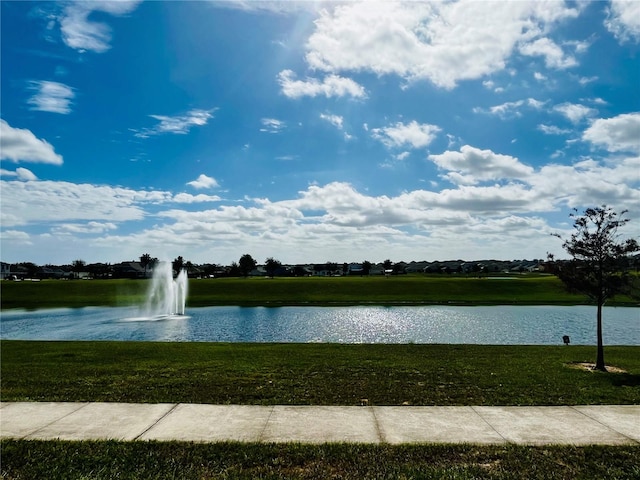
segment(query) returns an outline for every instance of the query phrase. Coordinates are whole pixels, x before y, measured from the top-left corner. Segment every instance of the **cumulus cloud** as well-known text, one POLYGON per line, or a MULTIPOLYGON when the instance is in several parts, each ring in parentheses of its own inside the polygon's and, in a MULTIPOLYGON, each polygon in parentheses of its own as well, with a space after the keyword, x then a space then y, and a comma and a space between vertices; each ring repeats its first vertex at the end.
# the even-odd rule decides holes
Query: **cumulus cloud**
POLYGON ((94 21, 89 18, 93 12, 100 12, 116 16, 121 16, 133 12, 141 0, 124 0, 114 1, 104 0, 102 1, 78 1, 72 2, 65 7, 62 14, 58 19, 63 41, 69 47, 83 52, 88 50, 97 53, 103 53, 110 49, 111 35, 111 29, 106 23, 94 21))
POLYGON ((173 117, 161 115, 148 115, 160 122, 154 127, 140 130, 135 130, 135 136, 141 138, 147 138, 154 135, 159 135, 167 133, 176 134, 187 134, 193 126, 203 126, 207 124, 209 119, 213 118, 212 110, 193 109, 183 115, 178 115, 173 117))
POLYGON ((531 54, 544 55, 548 65, 554 68, 571 66, 572 59, 553 48, 554 44, 543 36, 560 20, 577 17, 579 11, 560 2, 485 2, 462 1, 458 2, 353 2, 338 5, 331 11, 325 9, 315 23, 316 29, 307 42, 306 61, 311 68, 332 73, 347 71, 368 71, 379 75, 394 74, 408 80, 427 80, 440 87, 451 89, 461 80, 479 78, 504 69, 515 48, 519 45, 531 54))
POLYGON ((597 119, 592 124, 583 134, 582 139, 595 145, 600 146, 611 152, 640 152, 640 113, 636 112, 635 113, 623 114, 607 119, 597 119))
POLYGON ((26 129, 13 128, 4 120, 0 118, 0 144, 2 148, 0 150, 0 159, 5 160, 9 160, 17 163, 22 162, 45 163, 59 165, 63 164, 63 157, 55 152, 53 146, 45 140, 37 138, 30 130, 26 129))
POLYGON ((120 222, 125 221, 142 220, 147 214, 146 208, 151 205, 159 205, 174 202, 182 202, 186 199, 167 191, 151 190, 134 190, 126 188, 102 185, 80 184, 69 182, 47 181, 26 182, 1 180, 2 200, 0 207, 4 218, 8 219, 4 225, 23 225, 42 222, 66 222, 79 220, 120 222))
POLYGON ((289 70, 284 70, 278 74, 278 81, 282 89, 282 93, 287 97, 297 99, 305 96, 314 97, 321 95, 327 98, 349 96, 357 98, 362 98, 367 96, 364 88, 356 82, 351 79, 332 74, 324 77, 322 81, 312 78, 308 78, 304 81, 295 79, 295 75, 293 71, 289 70))
POLYGON ((387 127, 371 129, 372 137, 380 141, 389 148, 396 147, 401 147, 407 145, 414 148, 422 148, 428 146, 436 137, 441 130, 438 126, 429 124, 420 124, 415 120, 407 124, 399 122, 387 127))
POLYGON ((575 124, 579 123, 586 118, 593 116, 597 114, 597 110, 580 104, 572 104, 568 102, 554 106, 553 110, 561 114, 566 117, 569 121, 575 124))
POLYGON ((75 96, 74 90, 70 87, 62 83, 49 81, 32 81, 29 88, 38 92, 27 101, 31 106, 31 110, 43 111, 64 114, 69 114, 71 111, 71 102, 75 96))
POLYGON ((640 42, 640 2, 633 0, 612 0, 608 12, 608 17, 605 21, 605 25, 609 31, 613 33, 616 38, 622 43, 629 41, 640 42))
POLYGON ((587 159, 574 165, 547 165, 535 171, 512 157, 466 146, 458 152, 447 152, 432 159, 444 167, 464 174, 487 178, 517 176, 518 183, 483 185, 459 185, 438 191, 417 189, 392 196, 366 194, 345 182, 311 185, 292 198, 275 201, 267 199, 246 199, 243 205, 222 204, 218 208, 190 210, 180 207, 153 212, 159 206, 180 202, 183 194, 155 191, 151 192, 58 182, 3 182, 2 222, 7 227, 30 224, 51 225, 51 235, 65 237, 65 245, 81 245, 74 235, 92 235, 91 251, 111 252, 115 260, 127 255, 135 257, 142 250, 174 251, 198 262, 203 254, 210 255, 211 238, 216 237, 215 255, 227 255, 230 260, 247 251, 261 257, 274 256, 284 261, 325 261, 329 258, 352 260, 353 251, 364 251, 371 260, 387 259, 389 250, 400 257, 414 258, 420 250, 436 259, 452 253, 451 238, 456 238, 456 252, 467 251, 495 256, 497 250, 505 258, 535 257, 558 246, 549 241, 552 229, 537 213, 556 211, 563 207, 577 207, 602 203, 640 213, 640 156, 620 157, 610 163, 587 159), (140 220, 152 215, 157 222, 132 234, 112 234, 119 222, 140 220), (30 206, 24 206, 23 198, 30 198, 30 206))
POLYGON ((559 46, 549 38, 540 38, 530 43, 526 43, 520 46, 520 52, 529 56, 543 56, 545 59, 545 65, 549 68, 563 69, 576 66, 577 62, 575 58, 571 56, 567 56, 559 46))
POLYGON ((172 202, 179 203, 190 204, 195 203, 216 202, 221 200, 220 196, 214 195, 207 195, 203 194, 193 195, 185 193, 181 193, 173 196, 172 202))
POLYGON ((523 164, 515 157, 495 153, 490 150, 482 150, 465 144, 459 151, 449 151, 436 155, 429 155, 428 159, 434 162, 440 168, 451 172, 444 177, 456 184, 472 185, 482 181, 504 179, 525 179, 532 175, 534 171, 532 167, 523 164))
POLYGON ((189 182, 186 184, 198 189, 217 188, 219 185, 215 178, 208 176, 202 173, 197 179, 189 182))
MULTIPOLYGON (((6 226, 25 225, 37 223, 63 223, 74 224, 82 220, 106 223, 113 223, 142 220, 151 214, 152 208, 168 204, 189 204, 220 201, 220 197, 208 195, 193 195, 185 193, 174 194, 168 191, 154 190, 135 190, 127 188, 104 185, 82 184, 59 181, 29 181, 1 180, 2 200, 0 207, 2 214, 2 224, 6 226)), ((20 174, 29 176, 25 171, 20 174)))
POLYGON ((3 169, 0 169, 0 176, 9 177, 15 177, 19 180, 24 181, 37 181, 37 176, 33 172, 25 168, 19 167, 15 171, 11 171, 3 169))

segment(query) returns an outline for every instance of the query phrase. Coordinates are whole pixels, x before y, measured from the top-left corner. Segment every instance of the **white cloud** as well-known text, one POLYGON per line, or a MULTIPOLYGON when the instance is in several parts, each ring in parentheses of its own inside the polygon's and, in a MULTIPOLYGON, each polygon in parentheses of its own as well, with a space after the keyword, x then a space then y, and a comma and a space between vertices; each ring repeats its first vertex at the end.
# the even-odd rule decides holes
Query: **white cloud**
POLYGON ((19 180, 28 181, 33 181, 37 180, 37 176, 31 171, 25 168, 19 167, 16 169, 16 173, 19 180))
POLYGON ((147 128, 139 131, 135 130, 135 136, 141 138, 147 138, 154 135, 158 135, 167 133, 176 134, 187 134, 193 126, 203 126, 207 124, 209 119, 213 118, 212 110, 193 109, 183 115, 178 115, 173 117, 161 115, 148 115, 161 123, 152 128, 147 128))
POLYGON ((49 81, 32 81, 29 88, 38 92, 27 101, 32 106, 30 110, 44 111, 63 114, 69 114, 71 111, 70 105, 72 100, 75 96, 74 90, 70 87, 62 83, 49 81))
MULTIPOLYGON (((444 168, 457 169, 460 175, 484 177, 519 176, 518 183, 487 185, 461 185, 438 191, 414 190, 391 196, 361 193, 348 183, 335 182, 324 185, 311 185, 294 198, 277 201, 266 199, 246 199, 247 205, 222 205, 214 209, 190 211, 180 208, 153 213, 157 205, 180 202, 182 194, 154 191, 150 192, 57 182, 3 182, 2 226, 33 224, 50 225, 50 236, 30 235, 30 240, 39 250, 78 257, 96 257, 100 261, 117 261, 150 250, 166 259, 181 255, 195 262, 218 260, 228 262, 249 251, 256 259, 272 256, 286 262, 339 260, 353 261, 354 252, 362 252, 368 260, 381 261, 391 253, 399 259, 459 257, 470 251, 478 258, 485 256, 508 258, 538 257, 558 246, 550 240, 551 227, 537 213, 557 211, 564 207, 580 207, 602 203, 640 213, 640 156, 620 157, 609 163, 586 160, 574 165, 548 165, 534 171, 514 158, 468 147, 434 157, 444 168), (110 233, 123 221, 138 221, 154 216, 155 225, 137 229, 137 233, 116 235, 110 233), (88 250, 85 235, 93 235, 88 250), (215 248, 211 246, 211 238, 216 238, 215 248)), ((3 249, 14 244, 3 238, 3 249)))
POLYGON ((1 180, 2 200, 0 207, 3 226, 9 226, 47 223, 65 223, 74 224, 82 220, 106 223, 143 220, 151 213, 151 209, 161 205, 173 203, 189 204, 220 201, 220 197, 209 195, 193 195, 186 193, 174 194, 168 191, 152 190, 133 190, 128 188, 55 181, 17 181, 1 180))
POLYGON ((0 233, 0 239, 4 242, 2 243, 8 242, 10 243, 15 242, 21 245, 32 245, 32 243, 29 234, 23 231, 13 230, 2 230, 0 233))
POLYGON ((522 114, 520 110, 523 107, 528 107, 539 110, 547 103, 533 98, 529 98, 525 100, 519 100, 511 102, 506 102, 502 104, 493 106, 488 109, 489 110, 478 107, 473 108, 474 113, 489 113, 504 118, 512 116, 520 117, 522 114))
POLYGON ((368 71, 379 75, 394 74, 408 80, 428 80, 440 87, 451 89, 461 80, 479 78, 504 69, 516 46, 529 44, 530 53, 543 54, 551 66, 567 66, 572 61, 566 56, 558 57, 547 41, 535 43, 560 20, 577 17, 577 9, 567 8, 563 2, 490 2, 461 1, 457 2, 352 2, 336 5, 332 11, 324 10, 315 23, 316 29, 307 42, 306 60, 310 68, 333 73, 344 71, 368 71))
POLYGON ((105 23, 93 21, 89 18, 93 12, 101 12, 116 16, 121 16, 133 12, 141 0, 124 0, 114 1, 104 0, 102 1, 76 1, 67 5, 59 19, 60 27, 64 43, 68 46, 82 52, 88 50, 98 53, 102 53, 110 49, 111 33, 110 27, 105 23))
POLYGON ((19 180, 24 181, 36 181, 37 177, 34 173, 29 170, 25 168, 20 167, 13 171, 9 171, 4 169, 0 169, 0 176, 11 177, 15 177, 19 180))
POLYGON ((0 119, 0 143, 1 147, 0 159, 16 162, 22 162, 45 163, 59 165, 63 164, 63 159, 61 155, 55 153, 53 146, 43 139, 38 139, 30 130, 11 127, 4 119, 0 119))
POLYGON ((526 43, 520 46, 520 52, 529 56, 543 56, 545 59, 545 65, 549 68, 563 69, 576 66, 577 62, 575 58, 570 56, 567 56, 557 44, 548 38, 540 38, 530 43, 526 43))
POLYGON ((578 80, 581 85, 586 85, 590 83, 594 82, 598 80, 598 77, 596 76, 592 76, 590 77, 580 77, 579 80, 578 80))
POLYGON ((364 88, 352 79, 341 77, 337 75, 329 75, 324 78, 322 82, 313 78, 307 78, 306 81, 296 80, 295 75, 291 70, 284 70, 278 74, 278 81, 281 86, 283 94, 288 97, 296 99, 306 96, 315 97, 323 94, 326 98, 337 97, 343 97, 348 95, 357 98, 362 98, 367 96, 364 88))
POLYGON ((608 119, 598 119, 594 121, 590 127, 586 129, 582 137, 584 141, 589 141, 595 145, 600 146, 611 152, 620 152, 624 151, 633 152, 640 152, 640 113, 636 112, 634 113, 624 114, 608 119))
POLYGON ((63 223, 52 228, 52 232, 56 234, 100 234, 108 231, 117 229, 117 227, 114 223, 108 222, 101 222, 91 221, 83 224, 77 223, 63 223))
POLYGON ((578 163, 572 166, 551 164, 544 166, 533 176, 529 180, 532 190, 536 192, 539 197, 546 198, 557 207, 566 205, 571 208, 579 208, 602 204, 606 204, 615 209, 629 209, 634 215, 640 213, 640 157, 629 157, 620 159, 610 165, 599 163, 591 160, 578 163))
POLYGON ((640 3, 636 0, 612 0, 611 3, 605 25, 621 43, 629 41, 640 42, 640 3))
POLYGON ((186 183, 196 189, 217 188, 219 185, 215 178, 208 176, 202 173, 197 179, 186 183))
POLYGON ((203 194, 193 195, 185 193, 180 193, 173 196, 172 202, 179 203, 190 204, 194 203, 217 202, 221 200, 220 196, 214 195, 207 195, 203 194))
POLYGON ((337 128, 341 130, 343 129, 343 117, 338 115, 326 114, 320 114, 320 118, 328 122, 337 128))
POLYGON ((389 148, 396 147, 401 147, 407 145, 416 148, 422 148, 428 146, 436 137, 441 130, 438 126, 429 124, 420 124, 415 120, 407 124, 400 122, 388 127, 371 129, 372 137, 380 141, 389 148))
POLYGON ((263 128, 260 129, 261 132, 272 133, 276 134, 281 132, 286 126, 285 122, 277 119, 271 118, 262 118, 261 121, 263 128))
POLYGON ((579 123, 586 118, 593 116, 597 114, 597 110, 580 104, 563 103, 558 105, 554 106, 553 110, 559 112, 564 116, 570 121, 575 124, 579 123))
POLYGON ((441 168, 452 172, 444 176, 454 183, 466 185, 472 185, 481 181, 505 179, 526 179, 534 173, 533 168, 523 164, 515 157, 495 153, 490 150, 483 150, 467 145, 463 145, 459 152, 449 151, 436 155, 429 155, 428 158, 441 168))
POLYGON ((571 133, 571 130, 559 128, 557 126, 541 124, 537 126, 537 129, 545 134, 550 135, 565 135, 571 133))
POLYGON ((170 192, 156 191, 137 191, 125 188, 66 182, 46 181, 27 182, 2 180, 2 202, 0 206, 4 226, 23 225, 34 223, 68 222, 81 220, 118 222, 143 219, 145 215, 144 205, 165 203, 173 201, 173 196, 170 192))

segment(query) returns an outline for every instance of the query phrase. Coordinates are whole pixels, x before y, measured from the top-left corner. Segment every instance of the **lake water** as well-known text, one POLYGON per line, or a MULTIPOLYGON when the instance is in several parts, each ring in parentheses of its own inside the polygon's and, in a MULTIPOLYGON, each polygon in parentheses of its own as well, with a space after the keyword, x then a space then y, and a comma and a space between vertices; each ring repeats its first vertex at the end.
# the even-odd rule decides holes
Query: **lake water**
MULTIPOLYGON (((587 306, 489 306, 485 307, 427 306, 388 307, 376 306, 356 306, 352 307, 292 307, 264 308, 222 307, 188 308, 187 315, 157 319, 142 319, 137 308, 104 308, 100 307, 2 312, 0 327, 0 339, 47 340, 202 341, 213 342, 280 342, 391 343, 519 344, 562 345, 562 335, 570 335, 572 344, 596 344, 596 308, 587 306)), ((640 345, 640 308, 622 308, 604 307, 604 340, 606 345, 640 345)))

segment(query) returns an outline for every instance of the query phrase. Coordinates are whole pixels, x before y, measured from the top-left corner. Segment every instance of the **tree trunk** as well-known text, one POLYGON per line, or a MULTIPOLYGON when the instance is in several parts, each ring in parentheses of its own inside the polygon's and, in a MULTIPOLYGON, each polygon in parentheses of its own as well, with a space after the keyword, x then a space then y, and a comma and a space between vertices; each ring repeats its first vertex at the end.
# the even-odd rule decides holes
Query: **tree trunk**
POLYGON ((603 335, 602 337, 602 308, 604 302, 600 299, 598 299, 597 312, 597 358, 596 362, 595 369, 606 372, 606 368, 604 360, 603 335))

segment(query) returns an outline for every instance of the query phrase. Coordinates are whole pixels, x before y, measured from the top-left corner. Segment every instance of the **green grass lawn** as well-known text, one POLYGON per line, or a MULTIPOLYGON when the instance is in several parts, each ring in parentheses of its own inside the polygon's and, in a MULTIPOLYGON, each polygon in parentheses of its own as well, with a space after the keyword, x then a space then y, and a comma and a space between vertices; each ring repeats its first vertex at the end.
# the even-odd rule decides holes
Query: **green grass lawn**
MULTIPOLYGON (((573 362, 590 361, 595 354, 593 347, 569 346, 373 345, 299 344, 236 344, 124 342, 43 342, 1 341, 0 386, 3 401, 100 401, 274 404, 357 405, 366 397, 371 405, 469 405, 640 404, 640 347, 607 347, 607 363, 626 369, 627 373, 590 372, 568 367, 573 362)), ((230 443, 199 444, 182 442, 81 442, 4 440, 0 442, 1 457, 0 476, 4 479, 143 479, 156 478, 191 479, 361 479, 366 478, 389 479, 437 478, 448 479, 593 479, 640 479, 640 446, 541 447, 460 445, 250 444, 230 443)))
POLYGON ((45 342, 1 341, 1 385, 3 401, 102 401, 125 402, 180 402, 226 404, 358 405, 365 397, 371 405, 530 405, 615 404, 640 404, 640 347, 606 347, 606 363, 625 369, 628 373, 601 373, 568 368, 572 362, 594 361, 595 347, 570 346, 388 345, 159 343, 151 342, 45 342))
POLYGON ((546 479, 640 479, 640 447, 559 447, 415 445, 388 446, 343 444, 310 445, 290 444, 253 444, 223 443, 213 444, 134 442, 51 442, 2 440, 2 479, 86 480, 117 479, 292 479, 387 479, 391 480, 414 479, 546 479))
MULTIPOLYGON (((587 297, 567 293, 560 281, 555 276, 517 275, 510 279, 482 278, 455 276, 403 275, 388 277, 340 277, 322 278, 316 277, 294 278, 230 278, 190 280, 187 305, 191 307, 222 305, 337 305, 360 304, 488 304, 588 304, 587 297)), ((1 282, 2 294, 0 299, 2 309, 13 308, 25 308, 29 309, 58 307, 111 306, 139 304, 143 302, 149 280, 79 280, 71 281, 49 280, 38 282, 1 282)), ((629 298, 623 296, 615 299, 617 304, 638 305, 629 298)))

